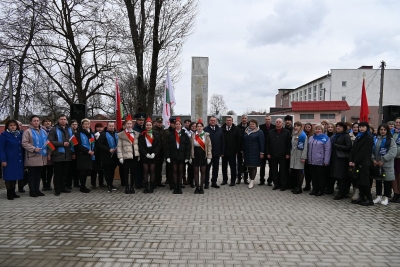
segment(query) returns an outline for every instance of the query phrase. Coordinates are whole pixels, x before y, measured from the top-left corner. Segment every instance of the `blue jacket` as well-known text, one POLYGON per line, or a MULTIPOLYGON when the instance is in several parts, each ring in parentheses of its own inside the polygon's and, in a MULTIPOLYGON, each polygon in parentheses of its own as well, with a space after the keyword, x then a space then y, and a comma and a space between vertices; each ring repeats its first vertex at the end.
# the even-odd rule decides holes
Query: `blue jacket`
POLYGON ((18 136, 16 136, 6 131, 0 135, 0 158, 1 162, 7 162, 7 166, 3 168, 3 179, 6 181, 19 180, 24 178, 24 150, 22 146, 22 130, 18 136))
POLYGON ((248 129, 247 128, 244 132, 242 147, 242 150, 244 154, 244 162, 246 166, 253 167, 261 166, 260 152, 261 153, 265 153, 265 138, 263 132, 258 128, 249 134, 247 133, 248 129))
POLYGON ((215 126, 215 130, 211 130, 213 129, 209 125, 204 128, 204 131, 210 134, 210 138, 212 146, 212 155, 215 156, 219 156, 224 155, 225 151, 225 140, 224 135, 221 129, 218 125, 215 126))
POLYGON ((322 166, 327 165, 330 163, 331 153, 331 141, 328 137, 326 143, 314 139, 314 135, 309 138, 308 145, 308 156, 307 158, 308 164, 322 166))

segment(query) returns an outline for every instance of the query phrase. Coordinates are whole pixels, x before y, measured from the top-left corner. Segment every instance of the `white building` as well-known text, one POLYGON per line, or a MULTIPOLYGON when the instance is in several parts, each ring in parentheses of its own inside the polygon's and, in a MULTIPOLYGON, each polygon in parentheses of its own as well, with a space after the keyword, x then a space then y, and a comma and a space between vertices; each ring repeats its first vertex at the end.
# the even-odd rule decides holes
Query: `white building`
MULTIPOLYGON (((276 108, 291 108, 291 101, 331 101, 346 100, 351 109, 350 110, 341 112, 341 120, 353 122, 358 121, 361 102, 361 94, 363 78, 365 72, 367 96, 370 110, 370 123, 377 126, 379 114, 378 114, 381 73, 381 69, 373 69, 372 66, 363 66, 358 69, 331 69, 330 74, 325 75, 307 83, 294 89, 279 89, 279 93, 276 96, 276 108)), ((400 69, 385 69, 384 76, 384 83, 383 106, 390 105, 400 105, 400 69)))

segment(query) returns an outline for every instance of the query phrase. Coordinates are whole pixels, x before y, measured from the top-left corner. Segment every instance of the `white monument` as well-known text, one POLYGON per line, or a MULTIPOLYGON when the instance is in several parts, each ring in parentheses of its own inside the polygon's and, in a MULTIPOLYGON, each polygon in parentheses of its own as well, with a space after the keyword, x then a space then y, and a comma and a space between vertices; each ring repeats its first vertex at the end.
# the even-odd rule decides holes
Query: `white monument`
POLYGON ((207 121, 208 99, 208 69, 209 61, 208 57, 192 57, 192 67, 191 90, 191 121, 197 121, 200 117, 205 124, 207 121))

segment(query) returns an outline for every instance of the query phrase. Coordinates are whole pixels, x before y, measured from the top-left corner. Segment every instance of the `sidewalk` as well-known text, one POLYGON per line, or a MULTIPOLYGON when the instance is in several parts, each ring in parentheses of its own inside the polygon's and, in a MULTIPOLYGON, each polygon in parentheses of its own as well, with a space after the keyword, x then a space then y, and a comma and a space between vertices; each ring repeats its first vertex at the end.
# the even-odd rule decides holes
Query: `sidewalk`
POLYGON ((154 194, 143 194, 141 190, 133 195, 124 195, 122 188, 112 193, 97 189, 88 194, 81 193, 75 188, 71 194, 62 194, 58 197, 48 191, 44 197, 30 198, 28 192, 20 194, 22 198, 11 201, 7 201, 5 188, 0 190, 0 267, 40 267, 44 266, 59 267, 117 267, 140 266, 368 266, 400 266, 400 204, 378 205, 367 207, 349 204, 349 200, 334 201, 332 196, 315 197, 307 194, 294 195, 289 191, 272 191, 271 187, 258 185, 258 176, 256 184, 250 191, 244 183, 233 187, 226 185, 218 189, 210 188, 202 195, 193 195, 194 189, 186 187, 181 195, 175 195, 167 188, 158 188, 154 194))

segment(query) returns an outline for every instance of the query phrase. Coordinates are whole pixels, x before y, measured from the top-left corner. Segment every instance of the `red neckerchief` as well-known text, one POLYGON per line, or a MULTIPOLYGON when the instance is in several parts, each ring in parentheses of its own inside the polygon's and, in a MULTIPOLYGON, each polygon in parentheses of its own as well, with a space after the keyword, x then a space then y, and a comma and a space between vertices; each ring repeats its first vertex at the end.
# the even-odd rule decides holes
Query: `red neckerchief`
POLYGON ((282 128, 280 129, 276 129, 278 134, 280 134, 282 130, 282 128))
POLYGON ((144 131, 143 130, 142 135, 144 135, 147 140, 152 144, 153 144, 154 138, 155 137, 149 136, 151 135, 147 132, 149 131, 144 131))
POLYGON ((176 129, 175 132, 175 138, 177 143, 180 144, 180 136, 177 131, 176 129))
POLYGON ((198 144, 199 142, 200 147, 205 151, 205 144, 203 140, 198 133, 197 135, 196 133, 195 137, 195 141, 196 140, 198 144))
POLYGON ((129 131, 128 133, 125 129, 125 133, 132 145, 133 143, 134 145, 134 138, 130 133, 129 131))

